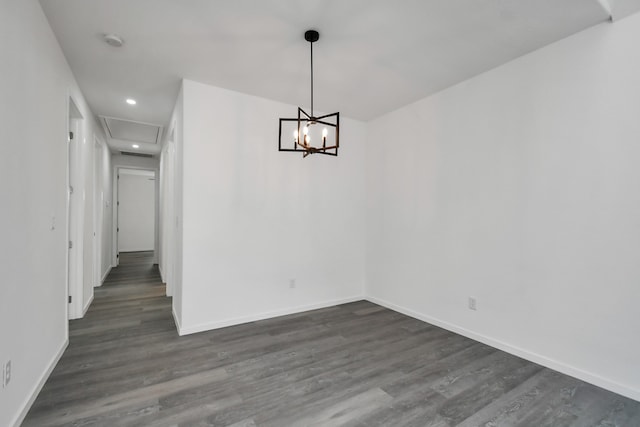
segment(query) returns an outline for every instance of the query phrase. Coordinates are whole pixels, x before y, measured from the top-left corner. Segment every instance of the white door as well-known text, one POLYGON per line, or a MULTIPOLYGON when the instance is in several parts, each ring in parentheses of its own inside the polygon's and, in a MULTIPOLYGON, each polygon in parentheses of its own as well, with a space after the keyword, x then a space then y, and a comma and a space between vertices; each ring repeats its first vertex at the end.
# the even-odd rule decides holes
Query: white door
POLYGON ((128 169, 120 169, 118 183, 118 252, 154 251, 155 243, 155 171, 128 169))

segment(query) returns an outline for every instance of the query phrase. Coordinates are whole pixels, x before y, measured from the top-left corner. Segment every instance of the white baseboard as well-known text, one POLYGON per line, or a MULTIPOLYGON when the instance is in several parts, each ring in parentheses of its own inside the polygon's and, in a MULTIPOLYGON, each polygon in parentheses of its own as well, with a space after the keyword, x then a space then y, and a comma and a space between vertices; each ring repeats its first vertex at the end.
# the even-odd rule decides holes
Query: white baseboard
POLYGON ((161 264, 158 264, 158 268, 160 275, 160 276, 162 283, 166 283, 165 279, 164 278, 164 273, 161 264))
POLYGON ((102 275, 101 281, 99 286, 103 286, 102 285, 111 271, 112 270, 112 266, 110 265, 103 276, 102 275))
POLYGON ((82 315, 81 317, 84 317, 91 304, 92 303, 94 298, 94 295, 93 292, 91 296, 83 308, 82 315))
POLYGON ((608 379, 596 374, 577 368, 568 364, 504 342, 469 330, 451 323, 435 318, 375 297, 367 296, 366 299, 371 302, 420 320, 448 330, 522 358, 608 390, 640 402, 640 390, 636 389, 630 387, 608 379))
POLYGON ((180 331, 182 330, 181 323, 178 317, 175 312, 174 308, 172 306, 172 313, 174 321, 179 336, 185 335, 180 331))
POLYGON ((20 412, 16 416, 10 424, 15 427, 19 427, 22 423, 28 412, 57 364, 67 348, 69 341, 67 337, 58 352, 54 356, 46 370, 43 373, 31 392, 28 399, 24 403, 20 412))
POLYGON ((205 323, 183 327, 177 323, 179 336, 186 335, 246 323, 287 315, 298 313, 306 311, 324 308, 347 303, 363 300, 364 296, 360 295, 341 299, 333 300, 301 306, 294 307, 273 311, 247 316, 240 317, 205 323))

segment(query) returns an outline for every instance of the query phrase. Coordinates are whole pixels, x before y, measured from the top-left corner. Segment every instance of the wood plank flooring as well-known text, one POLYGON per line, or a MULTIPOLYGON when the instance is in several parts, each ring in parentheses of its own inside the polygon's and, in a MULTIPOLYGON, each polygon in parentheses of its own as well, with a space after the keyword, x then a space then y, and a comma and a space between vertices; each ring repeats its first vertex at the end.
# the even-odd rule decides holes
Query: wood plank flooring
POLYGON ((364 301, 181 337, 177 333, 171 316, 171 299, 164 297, 164 288, 150 253, 121 254, 121 265, 112 271, 103 287, 95 289, 95 299, 85 318, 70 322, 70 345, 44 387, 22 425, 29 426, 231 426, 236 427, 341 426, 363 427, 376 426, 532 426, 640 426, 640 403, 625 398, 420 321, 364 301))

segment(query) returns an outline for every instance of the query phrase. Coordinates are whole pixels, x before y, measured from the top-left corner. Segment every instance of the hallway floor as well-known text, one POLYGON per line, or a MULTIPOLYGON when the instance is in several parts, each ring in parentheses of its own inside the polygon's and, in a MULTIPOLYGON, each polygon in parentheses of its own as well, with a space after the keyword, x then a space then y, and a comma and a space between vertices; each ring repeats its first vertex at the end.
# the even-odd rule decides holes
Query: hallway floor
POLYGON ((640 403, 625 398, 420 321, 364 301, 181 337, 177 335, 171 312, 171 304, 150 253, 122 253, 120 266, 113 269, 104 285, 95 289, 95 299, 85 318, 70 322, 70 344, 24 421, 24 426, 275 426, 279 427, 316 425, 329 426, 571 426, 640 426, 640 403))

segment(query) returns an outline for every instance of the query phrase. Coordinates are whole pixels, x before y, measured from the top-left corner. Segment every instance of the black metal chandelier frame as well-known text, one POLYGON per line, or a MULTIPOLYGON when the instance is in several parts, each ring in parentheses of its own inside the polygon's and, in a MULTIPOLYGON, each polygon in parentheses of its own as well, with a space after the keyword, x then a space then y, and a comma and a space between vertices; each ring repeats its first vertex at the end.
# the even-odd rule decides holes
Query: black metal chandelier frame
POLYGON ((314 30, 309 30, 305 32, 305 40, 310 43, 311 87, 311 114, 306 113, 302 108, 298 108, 297 118, 279 118, 279 151, 303 153, 303 158, 311 154, 321 154, 334 156, 338 156, 339 140, 339 131, 340 121, 338 112, 317 117, 314 116, 314 95, 313 72, 313 43, 319 40, 319 33, 314 30), (321 124, 334 129, 335 133, 335 144, 327 146, 327 135, 323 132, 322 139, 322 146, 312 146, 307 138, 307 132, 309 127, 317 124, 321 124), (297 130, 294 135, 290 148, 283 144, 283 123, 288 122, 297 122, 297 130))

